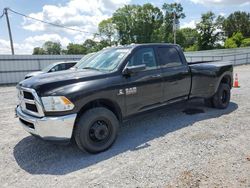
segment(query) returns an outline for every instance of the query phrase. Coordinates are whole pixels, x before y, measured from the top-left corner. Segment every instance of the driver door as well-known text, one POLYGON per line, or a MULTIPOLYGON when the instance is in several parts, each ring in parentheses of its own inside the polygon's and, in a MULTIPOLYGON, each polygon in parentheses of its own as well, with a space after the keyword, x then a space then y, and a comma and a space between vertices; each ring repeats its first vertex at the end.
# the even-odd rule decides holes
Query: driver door
POLYGON ((154 48, 148 47, 147 48, 143 47, 136 50, 131 57, 128 62, 126 67, 141 65, 146 64, 146 69, 133 74, 126 78, 125 86, 124 90, 125 94, 125 98, 127 113, 128 116, 137 113, 144 111, 151 108, 163 101, 163 82, 161 70, 156 60, 154 48))

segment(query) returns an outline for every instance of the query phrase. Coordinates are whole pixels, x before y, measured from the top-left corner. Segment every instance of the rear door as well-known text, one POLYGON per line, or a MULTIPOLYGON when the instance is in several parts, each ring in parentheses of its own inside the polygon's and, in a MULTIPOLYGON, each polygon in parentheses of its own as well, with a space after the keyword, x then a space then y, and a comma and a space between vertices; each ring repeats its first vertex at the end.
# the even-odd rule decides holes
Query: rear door
POLYGON ((188 97, 191 85, 191 74, 188 65, 185 63, 183 63, 183 60, 178 51, 176 47, 172 46, 160 46, 158 47, 157 48, 157 52, 158 58, 162 71, 162 75, 164 82, 164 89, 163 100, 164 102, 171 101, 176 101, 185 99, 188 97))
POLYGON ((143 47, 136 50, 132 55, 128 61, 126 67, 133 66, 145 64, 146 65, 146 69, 130 76, 130 77, 126 78, 124 92, 126 96, 126 100, 127 114, 128 115, 140 112, 148 109, 162 102, 163 92, 163 84, 161 74, 161 70, 156 60, 155 52, 154 48, 150 47, 143 47))

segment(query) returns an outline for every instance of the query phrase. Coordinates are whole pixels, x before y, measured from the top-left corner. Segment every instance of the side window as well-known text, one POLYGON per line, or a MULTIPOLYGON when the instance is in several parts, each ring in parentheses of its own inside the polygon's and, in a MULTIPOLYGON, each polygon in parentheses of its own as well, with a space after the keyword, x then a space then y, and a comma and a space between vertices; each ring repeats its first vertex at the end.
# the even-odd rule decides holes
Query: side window
POLYGON ((156 69, 157 68, 157 64, 155 58, 155 56, 153 48, 144 48, 140 49, 133 55, 129 61, 127 66, 134 66, 141 65, 145 64, 146 65, 146 69, 148 70, 152 69, 156 69))
POLYGON ((65 63, 61 64, 59 64, 54 66, 50 71, 51 72, 52 72, 58 71, 65 70, 65 63))
POLYGON ((74 66, 76 64, 74 63, 67 63, 65 68, 68 69, 74 66))
POLYGON ((182 64, 182 62, 178 52, 175 48, 171 47, 159 47, 158 49, 158 53, 161 66, 166 67, 170 67, 181 66, 182 64))
POLYGON ((66 68, 66 63, 62 63, 64 64, 59 64, 59 68, 58 71, 65 70, 66 68))

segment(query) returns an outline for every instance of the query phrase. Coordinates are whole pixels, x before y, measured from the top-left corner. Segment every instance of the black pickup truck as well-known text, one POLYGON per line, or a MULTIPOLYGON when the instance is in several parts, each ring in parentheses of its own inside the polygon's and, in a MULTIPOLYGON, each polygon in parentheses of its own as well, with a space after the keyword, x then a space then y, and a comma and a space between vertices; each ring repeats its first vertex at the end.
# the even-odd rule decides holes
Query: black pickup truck
POLYGON ((227 108, 230 100, 230 91, 232 87, 232 81, 233 67, 230 63, 224 62, 205 62, 187 63, 181 48, 177 45, 167 44, 139 44, 133 45, 113 47, 105 49, 97 53, 88 61, 83 64, 77 70, 70 70, 41 75, 22 81, 17 85, 19 100, 19 104, 16 109, 16 113, 19 118, 21 124, 28 132, 45 140, 69 142, 74 138, 80 149, 93 153, 97 153, 108 149, 115 141, 120 123, 135 115, 164 105, 193 98, 204 98, 206 104, 212 107, 222 109, 227 108))

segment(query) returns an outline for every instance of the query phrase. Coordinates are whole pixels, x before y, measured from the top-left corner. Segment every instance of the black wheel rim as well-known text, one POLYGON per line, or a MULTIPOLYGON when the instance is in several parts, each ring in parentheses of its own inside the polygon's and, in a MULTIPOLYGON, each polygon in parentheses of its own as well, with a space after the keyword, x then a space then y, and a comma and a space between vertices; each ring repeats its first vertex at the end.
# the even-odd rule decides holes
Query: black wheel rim
POLYGON ((95 121, 91 126, 89 130, 89 137, 92 142, 96 144, 102 144, 106 143, 109 139, 111 134, 111 127, 109 123, 103 120, 97 120, 99 121, 95 121))
POLYGON ((221 96, 221 100, 223 104, 227 103, 228 99, 228 92, 225 90, 224 89, 221 96))

